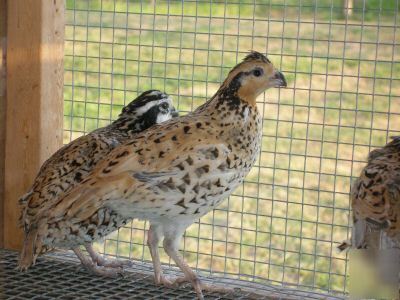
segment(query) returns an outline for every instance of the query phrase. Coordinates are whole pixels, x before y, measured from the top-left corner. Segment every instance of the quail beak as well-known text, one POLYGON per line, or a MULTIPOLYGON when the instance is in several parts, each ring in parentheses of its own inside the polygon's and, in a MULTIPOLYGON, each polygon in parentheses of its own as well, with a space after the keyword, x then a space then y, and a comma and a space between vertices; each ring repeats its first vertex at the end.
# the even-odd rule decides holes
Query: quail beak
POLYGON ((179 113, 174 107, 171 111, 171 115, 173 118, 178 117, 179 117, 179 113))
POLYGON ((280 71, 276 71, 275 75, 274 75, 273 79, 275 83, 274 87, 287 87, 287 83, 285 78, 284 76, 280 71))

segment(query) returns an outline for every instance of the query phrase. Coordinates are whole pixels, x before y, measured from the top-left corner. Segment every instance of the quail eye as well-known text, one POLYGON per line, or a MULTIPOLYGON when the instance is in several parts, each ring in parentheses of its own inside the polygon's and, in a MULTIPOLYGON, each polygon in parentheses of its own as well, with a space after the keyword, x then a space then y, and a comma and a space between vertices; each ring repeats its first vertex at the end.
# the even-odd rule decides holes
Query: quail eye
POLYGON ((169 107, 168 103, 165 102, 161 104, 161 108, 166 109, 170 108, 169 107))
POLYGON ((253 72, 254 76, 259 77, 263 74, 263 70, 261 69, 255 69, 253 72))

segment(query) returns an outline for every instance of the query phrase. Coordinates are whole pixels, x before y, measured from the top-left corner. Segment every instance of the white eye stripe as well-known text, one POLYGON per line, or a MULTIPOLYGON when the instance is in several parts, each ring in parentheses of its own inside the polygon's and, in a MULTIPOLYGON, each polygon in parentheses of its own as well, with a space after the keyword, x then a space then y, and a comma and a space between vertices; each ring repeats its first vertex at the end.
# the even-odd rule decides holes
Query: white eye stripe
POLYGON ((153 107, 161 104, 162 103, 167 102, 171 107, 173 106, 173 102, 171 98, 169 96, 168 98, 164 98, 156 101, 152 101, 137 109, 136 112, 137 114, 141 115, 145 113, 153 107))
POLYGON ((155 90, 156 91, 153 91, 146 95, 149 96, 164 95, 165 95, 165 94, 159 91, 155 90))

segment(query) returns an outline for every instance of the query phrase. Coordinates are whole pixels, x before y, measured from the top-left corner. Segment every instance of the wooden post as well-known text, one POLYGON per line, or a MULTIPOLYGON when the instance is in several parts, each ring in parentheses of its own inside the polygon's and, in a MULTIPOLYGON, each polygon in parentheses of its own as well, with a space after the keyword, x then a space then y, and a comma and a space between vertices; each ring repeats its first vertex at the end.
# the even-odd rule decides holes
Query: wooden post
POLYGON ((20 249, 23 238, 22 232, 18 225, 20 211, 18 200, 30 187, 42 163, 55 151, 62 145, 63 71, 64 21, 64 0, 8 0, 7 5, 7 84, 6 117, 5 170, 4 227, 4 247, 10 249, 20 249))
POLYGON ((7 30, 6 23, 7 18, 6 11, 6 0, 0 0, 0 248, 4 248, 4 239, 3 241, 4 234, 3 230, 4 226, 4 210, 3 212, 4 204, 4 174, 5 152, 5 129, 6 121, 5 117, 6 101, 6 39, 7 30))
POLYGON ((354 0, 343 0, 343 14, 344 18, 352 16, 353 12, 354 2, 354 0))

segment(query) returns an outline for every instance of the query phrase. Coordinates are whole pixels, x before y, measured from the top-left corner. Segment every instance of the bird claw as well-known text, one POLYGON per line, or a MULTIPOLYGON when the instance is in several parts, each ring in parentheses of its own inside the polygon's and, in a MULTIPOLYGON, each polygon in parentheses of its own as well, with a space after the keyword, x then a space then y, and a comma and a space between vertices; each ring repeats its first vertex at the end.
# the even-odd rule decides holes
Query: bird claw
POLYGON ((123 268, 109 267, 100 266, 92 264, 93 265, 84 265, 85 269, 89 272, 95 275, 111 278, 117 278, 124 275, 123 268))
POLYGON ((180 285, 181 284, 177 282, 180 280, 184 280, 186 278, 184 277, 176 277, 171 280, 169 280, 170 284, 170 287, 179 287, 180 285))
POLYGON ((179 277, 175 279, 172 284, 173 287, 180 287, 185 284, 188 283, 194 284, 191 281, 191 280, 186 277, 179 277))
POLYGON ((95 260, 95 263, 99 266, 111 268, 118 268, 131 267, 133 266, 133 262, 129 260, 124 260, 110 259, 106 259, 101 257, 95 260))
POLYGON ((108 261, 104 259, 100 261, 94 260, 90 261, 88 260, 82 261, 82 264, 86 270, 95 275, 104 276, 102 277, 116 278, 124 275, 124 271, 122 266, 118 266, 114 261, 108 261))
POLYGON ((172 287, 173 285, 173 283, 167 278, 163 275, 162 275, 158 277, 157 278, 156 276, 154 280, 156 285, 163 285, 167 287, 172 287))
POLYGON ((101 255, 96 252, 95 253, 91 247, 89 253, 93 263, 97 265, 98 266, 112 268, 118 268, 131 267, 133 266, 133 262, 129 260, 122 260, 107 258, 101 255))
POLYGON ((203 283, 197 278, 192 280, 190 278, 184 277, 179 277, 174 280, 174 281, 172 285, 174 287, 180 287, 186 283, 190 283, 194 288, 196 292, 199 299, 203 299, 204 297, 202 292, 204 291, 212 293, 232 293, 237 292, 237 289, 232 288, 220 287, 215 285, 203 283))
POLYGON ((202 293, 202 285, 198 279, 195 280, 195 282, 186 277, 179 277, 172 281, 166 277, 164 276, 160 276, 160 278, 155 280, 156 284, 159 285, 163 285, 169 288, 176 288, 180 287, 185 283, 191 283, 195 289, 196 293, 197 293, 198 299, 203 300, 204 298, 203 294, 202 293))

